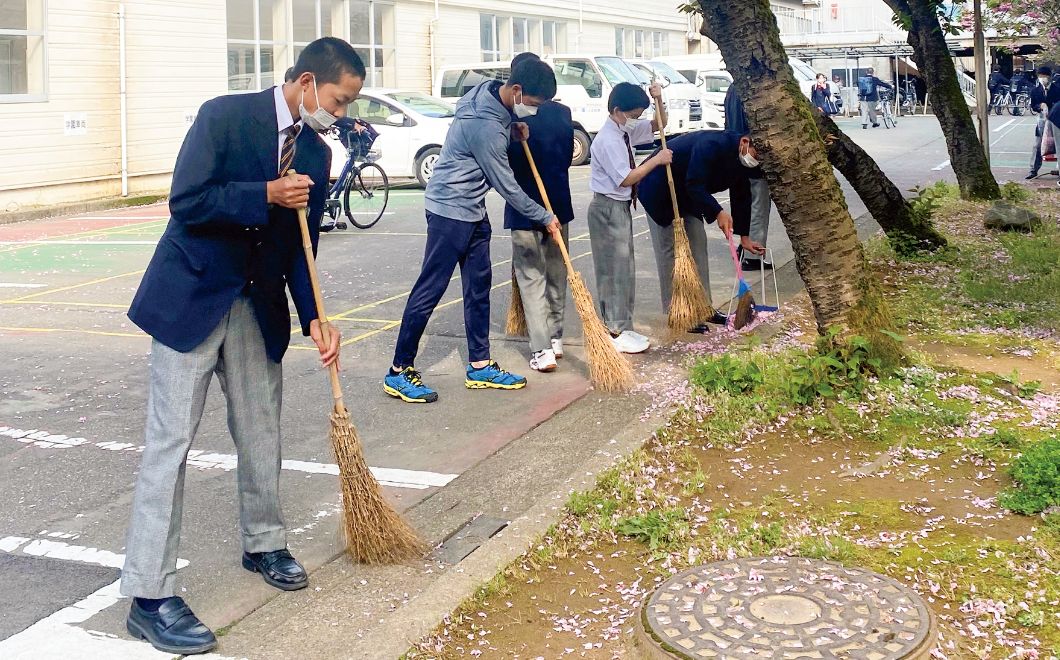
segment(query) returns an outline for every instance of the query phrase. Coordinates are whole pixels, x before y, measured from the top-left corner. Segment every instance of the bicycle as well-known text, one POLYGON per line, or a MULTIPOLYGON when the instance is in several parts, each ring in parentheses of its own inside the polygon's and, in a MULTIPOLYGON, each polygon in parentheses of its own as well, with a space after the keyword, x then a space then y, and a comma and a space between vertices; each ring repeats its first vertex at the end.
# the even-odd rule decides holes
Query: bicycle
POLYGON ((346 222, 339 220, 339 214, 341 210, 354 226, 361 229, 370 229, 380 220, 385 211, 389 196, 389 182, 385 171, 375 162, 379 157, 379 152, 370 148, 379 134, 362 120, 342 119, 332 127, 331 133, 338 138, 346 149, 347 160, 339 175, 329 189, 325 205, 325 214, 333 221, 330 225, 322 221, 320 229, 325 232, 335 229, 345 230, 349 227, 346 222), (357 126, 363 128, 359 132, 357 126))
POLYGON ((1011 88, 1007 85, 1000 85, 994 94, 991 101, 991 107, 996 115, 1001 115, 1007 107, 1010 114, 1014 114, 1013 109, 1013 99, 1011 95, 1011 88))
POLYGON ((1014 116, 1022 116, 1031 112, 1031 100, 1029 94, 1020 92, 1016 96, 1012 105, 1009 109, 1010 113, 1014 116))
POLYGON ((901 98, 900 109, 900 113, 914 115, 919 101, 915 84, 912 80, 908 80, 903 83, 903 87, 900 92, 901 98))
POLYGON ((886 129, 897 127, 897 118, 893 115, 891 104, 893 100, 893 93, 889 90, 880 90, 879 99, 880 107, 878 110, 882 117, 882 121, 886 129))

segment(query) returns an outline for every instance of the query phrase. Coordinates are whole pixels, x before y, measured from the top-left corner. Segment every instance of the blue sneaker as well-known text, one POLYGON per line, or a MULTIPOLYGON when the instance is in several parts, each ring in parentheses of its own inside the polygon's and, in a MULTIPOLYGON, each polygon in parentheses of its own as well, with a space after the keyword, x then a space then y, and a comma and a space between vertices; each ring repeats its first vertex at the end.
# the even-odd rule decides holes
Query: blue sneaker
POLYGON ((508 372, 500 368, 496 362, 491 360, 487 365, 479 369, 475 369, 472 365, 467 364, 465 386, 469 389, 488 389, 486 388, 513 390, 520 389, 526 386, 526 378, 508 372))
POLYGON ((417 403, 429 403, 437 401, 438 396, 435 391, 423 384, 420 374, 414 367, 409 366, 404 368, 401 372, 396 374, 390 369, 384 379, 384 392, 393 397, 401 399, 406 402, 417 403))

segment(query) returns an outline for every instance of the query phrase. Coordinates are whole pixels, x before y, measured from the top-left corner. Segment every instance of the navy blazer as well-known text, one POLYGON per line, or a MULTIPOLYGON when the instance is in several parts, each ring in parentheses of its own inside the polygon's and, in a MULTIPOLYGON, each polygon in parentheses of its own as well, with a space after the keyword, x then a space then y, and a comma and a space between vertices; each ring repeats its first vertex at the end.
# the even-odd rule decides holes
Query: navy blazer
MULTIPOLYGON (((573 127, 570 108, 552 100, 539 106, 538 114, 518 120, 528 123, 530 134, 529 145, 554 213, 563 225, 574 219, 569 180, 569 170, 573 156, 573 127)), ((509 162, 516 180, 524 192, 535 202, 544 205, 521 143, 512 140, 508 152, 509 162)), ((503 228, 519 230, 544 229, 541 225, 531 221, 506 203, 503 228)))
MULTIPOLYGON (((682 216, 697 216, 713 223, 723 206, 712 195, 729 190, 735 235, 745 236, 749 234, 751 203, 749 179, 753 170, 742 165, 738 160, 740 135, 729 131, 703 131, 682 134, 668 141, 667 146, 673 153, 672 169, 679 210, 682 216)), ((656 167, 639 184, 639 200, 648 215, 657 225, 668 226, 673 222, 674 214, 665 167, 656 167)))
MULTIPOLYGON (((296 211, 267 204, 266 182, 277 178, 279 141, 273 88, 258 93, 217 97, 203 104, 181 147, 174 169, 169 205, 171 218, 157 246, 129 311, 130 320, 161 343, 179 352, 188 352, 203 342, 230 309, 237 296, 246 295, 251 299, 270 359, 279 363, 290 342, 291 322, 285 287, 289 288, 305 335, 316 314, 296 211)), ((304 128, 297 139, 293 169, 312 178, 308 220, 314 252, 330 174, 330 150, 314 131, 304 128)))

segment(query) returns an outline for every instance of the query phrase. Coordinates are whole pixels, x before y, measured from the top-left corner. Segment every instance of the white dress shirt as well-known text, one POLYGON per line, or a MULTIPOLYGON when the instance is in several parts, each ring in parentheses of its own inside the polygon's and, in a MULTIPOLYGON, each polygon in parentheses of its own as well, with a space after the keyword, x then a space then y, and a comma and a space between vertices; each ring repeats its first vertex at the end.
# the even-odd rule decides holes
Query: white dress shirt
MULTIPOLYGON (((624 140, 624 130, 609 117, 591 144, 591 163, 590 190, 595 193, 599 193, 618 201, 630 201, 632 196, 632 187, 620 185, 632 170, 630 166, 630 151, 624 140)), ((642 120, 630 136, 630 147, 652 143, 654 138, 651 121, 642 120)))
POLYGON ((286 136, 285 132, 291 125, 296 125, 300 133, 302 123, 300 119, 296 122, 293 117, 283 93, 283 85, 278 85, 274 87, 274 96, 277 120, 277 129, 278 133, 277 144, 277 170, 279 169, 283 146, 286 136))

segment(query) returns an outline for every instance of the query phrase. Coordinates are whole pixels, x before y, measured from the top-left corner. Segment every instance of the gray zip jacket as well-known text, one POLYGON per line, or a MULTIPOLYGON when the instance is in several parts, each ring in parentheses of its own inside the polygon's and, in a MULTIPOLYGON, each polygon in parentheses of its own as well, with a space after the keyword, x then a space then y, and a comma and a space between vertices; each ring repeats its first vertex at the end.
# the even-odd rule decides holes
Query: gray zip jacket
POLYGON ((511 113, 491 91, 490 86, 498 83, 490 81, 479 85, 457 102, 455 119, 450 127, 441 153, 425 191, 425 208, 428 212, 451 219, 476 223, 486 217, 485 195, 492 186, 508 204, 525 217, 544 226, 551 222, 552 214, 531 199, 516 182, 509 163, 507 153, 510 141, 511 113))

